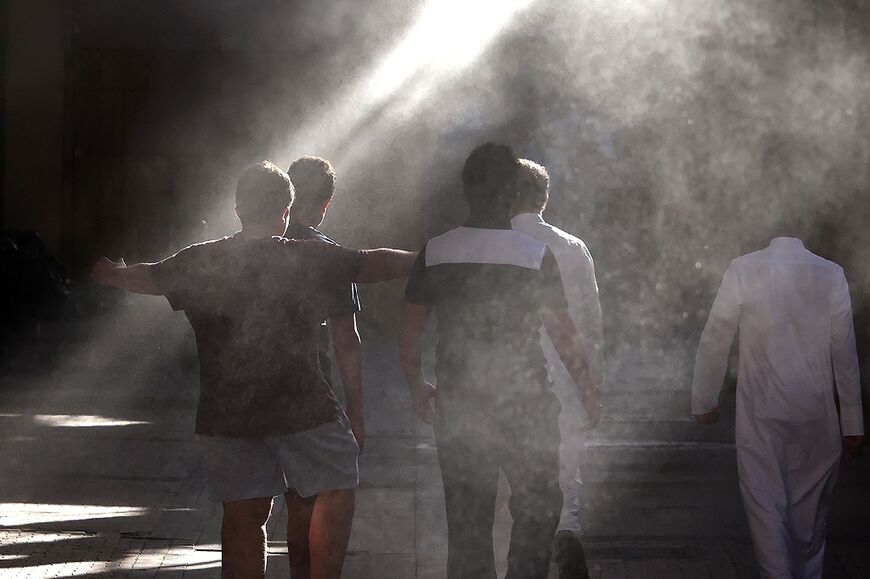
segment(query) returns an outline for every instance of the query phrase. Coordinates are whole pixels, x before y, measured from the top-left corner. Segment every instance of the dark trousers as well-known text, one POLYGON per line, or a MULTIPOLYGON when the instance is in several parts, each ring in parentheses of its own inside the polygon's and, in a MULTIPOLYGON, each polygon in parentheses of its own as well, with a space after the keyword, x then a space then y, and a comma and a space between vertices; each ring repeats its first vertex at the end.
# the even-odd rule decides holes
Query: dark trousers
POLYGON ((503 471, 511 487, 509 506, 514 521, 509 549, 507 579, 547 579, 552 540, 559 521, 562 499, 559 483, 559 458, 558 403, 548 398, 514 406, 485 407, 465 401, 438 401, 435 434, 444 487, 448 530, 448 579, 496 579, 492 537, 499 469, 503 471))

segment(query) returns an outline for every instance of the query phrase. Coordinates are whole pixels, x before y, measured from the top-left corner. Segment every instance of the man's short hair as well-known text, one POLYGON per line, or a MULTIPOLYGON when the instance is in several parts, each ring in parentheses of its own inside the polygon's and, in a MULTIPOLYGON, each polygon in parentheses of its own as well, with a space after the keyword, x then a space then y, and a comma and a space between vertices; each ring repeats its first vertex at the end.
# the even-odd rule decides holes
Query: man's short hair
POLYGON ((548 202, 549 176, 545 167, 528 159, 520 159, 519 163, 521 168, 521 176, 518 180, 519 200, 519 204, 524 207, 531 207, 542 211, 548 202))
POLYGON ((314 156, 305 156, 298 159, 291 164, 287 172, 296 192, 296 210, 319 209, 334 196, 336 185, 336 174, 333 167, 329 161, 323 158, 314 156))
POLYGON ((478 209, 483 209, 496 202, 499 196, 503 194, 505 187, 516 183, 519 167, 519 160, 510 147, 487 142, 473 150, 467 158, 462 171, 463 190, 465 198, 473 210, 478 209))
POLYGON ((277 219, 285 209, 293 204, 295 194, 293 185, 287 174, 281 169, 269 161, 263 161, 243 171, 238 180, 236 194, 236 209, 240 219, 245 222, 254 223, 262 223, 277 219))

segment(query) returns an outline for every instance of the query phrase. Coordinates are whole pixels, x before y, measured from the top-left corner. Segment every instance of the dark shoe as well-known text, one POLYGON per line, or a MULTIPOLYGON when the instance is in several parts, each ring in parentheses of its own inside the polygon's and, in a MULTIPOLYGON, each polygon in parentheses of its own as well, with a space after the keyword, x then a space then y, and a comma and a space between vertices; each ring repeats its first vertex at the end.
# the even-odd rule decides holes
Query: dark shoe
POLYGON ((558 531, 554 539, 553 550, 553 559, 558 568, 559 574, 559 579, 589 579, 589 574, 586 562, 585 554, 579 539, 575 534, 569 531, 558 531))

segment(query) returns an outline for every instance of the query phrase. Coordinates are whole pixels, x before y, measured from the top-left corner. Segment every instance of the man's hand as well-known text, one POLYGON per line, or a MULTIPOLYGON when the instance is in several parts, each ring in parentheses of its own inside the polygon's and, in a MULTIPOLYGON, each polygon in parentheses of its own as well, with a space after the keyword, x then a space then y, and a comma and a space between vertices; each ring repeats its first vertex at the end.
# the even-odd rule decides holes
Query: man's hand
POLYGON ((114 285, 114 272, 127 266, 122 257, 118 262, 114 262, 105 257, 101 257, 92 267, 90 276, 93 281, 102 285, 114 285))
POLYGON ((850 460, 856 459, 860 456, 864 440, 864 435, 855 435, 853 436, 843 436, 843 452, 846 458, 850 460))
POLYGON ((424 423, 431 425, 433 422, 434 414, 433 403, 436 390, 435 386, 422 380, 421 382, 411 385, 411 394, 413 410, 417 418, 424 423))
POLYGON ((698 423, 704 425, 710 425, 716 423, 719 419, 720 411, 718 407, 709 412, 704 414, 694 415, 695 418, 698 423))

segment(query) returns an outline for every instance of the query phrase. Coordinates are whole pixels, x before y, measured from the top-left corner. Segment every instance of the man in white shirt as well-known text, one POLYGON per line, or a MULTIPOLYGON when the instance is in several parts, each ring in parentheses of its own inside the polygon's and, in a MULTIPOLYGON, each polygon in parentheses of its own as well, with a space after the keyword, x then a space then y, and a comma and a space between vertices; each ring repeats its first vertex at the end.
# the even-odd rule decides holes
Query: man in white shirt
POLYGON ((842 451, 854 453, 862 442, 864 432, 860 381, 848 285, 842 267, 808 252, 799 239, 782 237, 774 239, 768 248, 735 259, 728 268, 704 329, 697 354, 693 383, 692 412, 700 423, 709 424, 718 420, 718 400, 734 335, 740 330, 736 428, 737 463, 741 490, 761 574, 764 579, 818 579, 822 577, 827 517, 842 451))
POLYGON ((545 222, 542 215, 548 201, 549 177, 545 167, 523 158, 518 182, 519 194, 511 224, 513 229, 546 244, 554 256, 560 270, 570 313, 581 336, 588 361, 591 384, 575 384, 564 366, 545 330, 541 330, 541 341, 554 391, 561 404, 559 420, 561 440, 560 451, 560 484, 563 494, 563 506, 555 540, 553 557, 559 567, 561 579, 580 579, 589 577, 579 537, 580 530, 580 460, 585 447, 585 431, 595 427, 600 418, 598 392, 603 376, 602 333, 602 316, 592 255, 582 240, 545 222))

